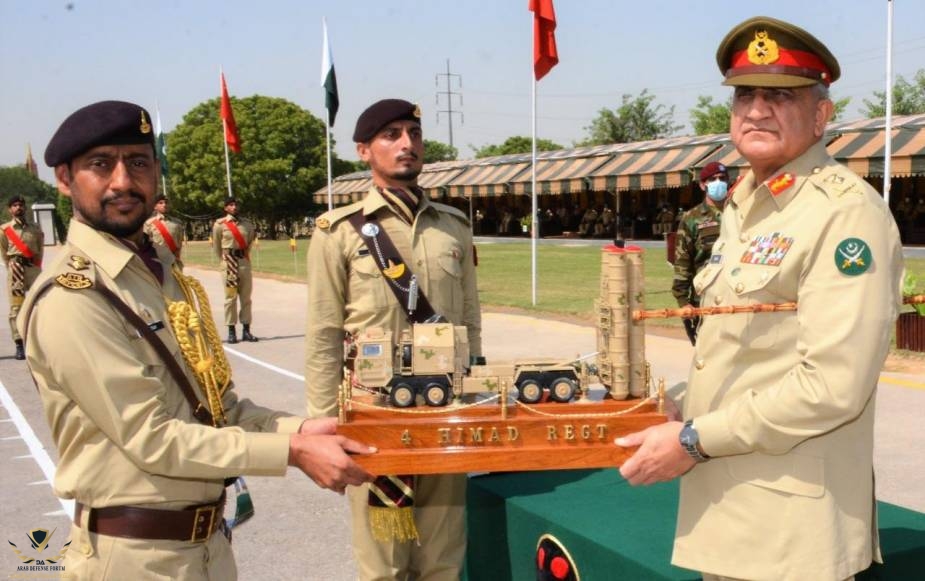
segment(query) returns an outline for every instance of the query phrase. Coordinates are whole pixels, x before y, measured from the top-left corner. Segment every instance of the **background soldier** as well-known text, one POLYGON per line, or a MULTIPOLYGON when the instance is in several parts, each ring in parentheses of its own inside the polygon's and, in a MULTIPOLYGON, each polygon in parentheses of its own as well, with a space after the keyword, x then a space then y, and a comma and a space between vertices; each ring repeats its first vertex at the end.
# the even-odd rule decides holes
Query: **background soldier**
MULTIPOLYGON (((471 354, 481 355, 481 326, 473 244, 467 216, 451 206, 431 202, 416 182, 423 163, 423 140, 418 107, 404 100, 388 99, 373 104, 359 116, 353 136, 360 159, 370 165, 374 184, 362 201, 327 212, 319 218, 309 247, 307 263, 308 299, 306 342, 306 388, 310 416, 328 416, 336 414, 336 394, 343 377, 345 336, 376 325, 392 332, 394 338, 410 326, 409 319, 419 316, 418 308, 426 299, 435 313, 467 328, 471 354), (412 273, 421 292, 415 305, 409 304, 410 288, 403 283, 412 273), (398 300, 393 288, 409 289, 406 296, 398 300), (393 267, 381 269, 383 259, 393 267), (394 246, 389 251, 386 239, 394 246)), ((404 486, 410 483, 419 542, 409 539, 376 540, 370 526, 370 503, 376 500, 371 490, 383 493, 390 480, 379 477, 373 485, 348 489, 352 515, 353 546, 361 580, 370 581, 425 579, 429 581, 459 581, 466 547, 465 509, 466 475, 431 476, 398 476, 404 486)))
POLYGON ((15 359, 24 360, 25 356, 21 337, 16 326, 16 320, 26 293, 32 286, 40 272, 44 247, 44 234, 37 225, 29 223, 26 218, 26 201, 21 195, 13 195, 8 202, 8 208, 12 220, 0 226, 0 253, 7 268, 7 284, 10 307, 9 321, 15 345, 15 359))
POLYGON ((27 297, 19 323, 26 342, 27 357, 59 455, 54 482, 56 495, 77 501, 69 548, 63 562, 66 577, 82 580, 131 579, 235 580, 236 570, 223 516, 225 480, 243 474, 283 476, 288 465, 299 467, 320 486, 342 492, 347 484, 358 484, 371 478, 347 453, 370 453, 370 448, 335 434, 334 420, 307 420, 238 400, 210 311, 201 286, 175 268, 173 254, 150 243, 141 228, 153 209, 158 176, 153 133, 147 111, 132 103, 105 101, 77 110, 62 123, 46 149, 45 161, 54 171, 60 193, 72 199, 74 216, 69 225, 67 243, 27 297), (193 329, 187 323, 195 313, 202 324, 193 329), (203 330, 202 342, 191 338, 197 328, 203 330))
POLYGON ((249 251, 257 236, 255 225, 249 220, 239 216, 239 204, 235 198, 230 197, 225 200, 224 209, 226 215, 215 222, 212 229, 212 243, 215 254, 221 260, 225 285, 225 301, 224 305, 225 323, 228 328, 228 343, 237 343, 237 339, 235 326, 239 319, 243 326, 242 341, 257 342, 258 338, 251 333, 250 326, 252 319, 252 275, 249 251), (240 316, 237 308, 240 304, 240 316))
MULTIPOLYGON (((720 233, 722 210, 727 196, 728 184, 728 174, 725 166, 717 162, 711 162, 701 170, 699 185, 705 193, 704 201, 682 215, 677 235, 672 292, 680 307, 692 306, 699 307, 700 299, 694 289, 693 280, 710 258, 713 246, 720 233)), ((692 344, 696 343, 696 336, 700 318, 683 319, 685 329, 692 344)))
POLYGON ((641 447, 619 470, 632 485, 682 478, 672 564, 701 572, 704 579, 812 579, 816 581, 845 581, 880 559, 873 466, 875 405, 878 377, 890 347, 890 331, 901 305, 902 249, 896 224, 882 197, 864 180, 828 155, 823 137, 834 108, 828 86, 841 75, 837 60, 817 38, 790 23, 759 16, 735 26, 722 41, 715 56, 727 84, 734 87, 730 136, 750 168, 726 204, 722 229, 709 262, 695 280, 705 305, 729 307, 796 301, 796 310, 703 318, 683 402, 683 421, 671 421, 616 440, 619 445, 641 447))
POLYGON ((177 263, 183 265, 180 261, 183 241, 183 226, 178 222, 168 218, 169 202, 165 194, 160 194, 156 197, 154 213, 145 223, 144 231, 151 239, 155 245, 164 246, 176 257, 177 263))

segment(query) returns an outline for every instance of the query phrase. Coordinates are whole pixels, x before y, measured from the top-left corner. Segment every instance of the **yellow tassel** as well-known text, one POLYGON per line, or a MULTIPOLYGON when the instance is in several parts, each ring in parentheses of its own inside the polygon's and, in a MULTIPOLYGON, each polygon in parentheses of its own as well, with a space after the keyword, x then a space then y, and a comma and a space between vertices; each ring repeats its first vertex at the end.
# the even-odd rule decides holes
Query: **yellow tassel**
POLYGON ((380 542, 389 542, 395 540, 402 542, 416 541, 419 537, 414 518, 413 507, 395 508, 378 507, 372 506, 369 510, 369 521, 373 538, 380 542))

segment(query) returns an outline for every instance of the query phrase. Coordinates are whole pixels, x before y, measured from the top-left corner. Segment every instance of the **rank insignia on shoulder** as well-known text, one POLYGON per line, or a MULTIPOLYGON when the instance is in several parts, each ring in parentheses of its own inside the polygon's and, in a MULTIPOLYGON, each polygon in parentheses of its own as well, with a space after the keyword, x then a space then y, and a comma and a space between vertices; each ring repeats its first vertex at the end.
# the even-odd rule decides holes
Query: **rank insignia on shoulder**
POLYGON ((328 229, 330 226, 330 222, 327 218, 321 217, 316 220, 316 227, 317 227, 323 230, 328 229))
POLYGON ((795 183, 795 178, 792 173, 787 172, 779 175, 773 178, 767 182, 769 190, 772 195, 776 196, 790 187, 795 183))
POLYGON ((70 266, 76 270, 84 270, 88 268, 90 263, 87 259, 81 256, 72 255, 68 263, 70 266))
POLYGON ((836 249, 834 258, 836 266, 840 272, 849 276, 857 276, 867 271, 870 267, 873 261, 871 252, 867 243, 857 238, 847 238, 838 244, 836 249))
POLYGON ((55 280, 60 286, 73 290, 80 290, 92 287, 92 280, 81 274, 68 272, 68 273, 57 276, 55 280))

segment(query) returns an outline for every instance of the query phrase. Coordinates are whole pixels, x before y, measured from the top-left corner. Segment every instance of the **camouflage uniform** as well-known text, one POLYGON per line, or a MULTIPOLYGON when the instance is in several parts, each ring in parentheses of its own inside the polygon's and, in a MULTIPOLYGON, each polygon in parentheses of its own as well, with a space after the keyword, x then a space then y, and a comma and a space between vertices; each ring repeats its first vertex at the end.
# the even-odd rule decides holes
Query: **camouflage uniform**
POLYGON ((690 305, 699 306, 699 298, 693 288, 693 280, 695 276, 709 260, 713 245, 719 235, 722 210, 703 202, 683 214, 677 231, 676 254, 672 292, 680 306, 690 305))

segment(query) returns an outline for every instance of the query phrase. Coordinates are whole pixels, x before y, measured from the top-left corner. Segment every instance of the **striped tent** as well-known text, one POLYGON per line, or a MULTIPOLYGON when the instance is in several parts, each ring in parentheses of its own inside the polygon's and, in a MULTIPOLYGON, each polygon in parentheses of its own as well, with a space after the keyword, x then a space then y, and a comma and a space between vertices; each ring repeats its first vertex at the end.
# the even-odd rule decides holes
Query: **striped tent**
POLYGON ((642 147, 621 152, 589 174, 592 191, 648 190, 660 188, 685 186, 691 182, 691 169, 702 159, 721 147, 722 143, 721 136, 704 136, 692 138, 675 138, 631 145, 642 147))
POLYGON ((444 162, 438 162, 425 165, 423 170, 418 179, 418 185, 432 198, 438 197, 445 191, 447 184, 465 170, 468 165, 468 162, 458 161, 448 161, 444 162))
POLYGON ((530 165, 530 156, 522 154, 501 156, 479 161, 448 182, 448 192, 451 197, 493 196, 510 193, 508 182, 530 165))
MULTIPOLYGON (((604 155, 593 157, 577 157, 537 159, 536 177, 538 194, 565 194, 581 192, 587 190, 587 183, 586 176, 610 158, 604 155)), ((532 189, 532 169, 528 163, 527 168, 511 180, 511 194, 530 194, 532 189)))

